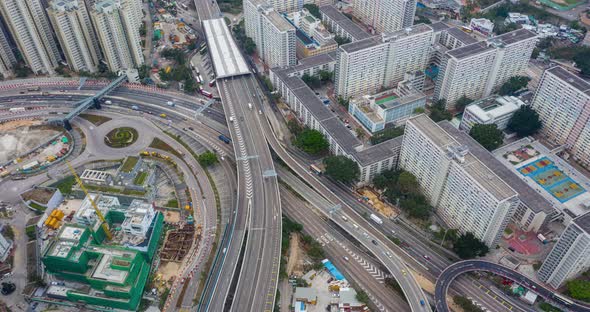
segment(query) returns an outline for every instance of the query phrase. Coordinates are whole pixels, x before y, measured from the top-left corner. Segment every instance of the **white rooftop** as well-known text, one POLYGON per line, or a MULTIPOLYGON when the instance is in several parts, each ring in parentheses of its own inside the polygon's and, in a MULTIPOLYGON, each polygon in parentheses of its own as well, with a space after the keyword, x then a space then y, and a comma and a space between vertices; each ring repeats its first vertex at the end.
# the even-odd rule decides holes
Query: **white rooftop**
POLYGON ((232 36, 230 31, 222 17, 218 19, 203 20, 203 24, 208 44, 210 54, 212 59, 216 74, 216 78, 221 78, 234 76, 238 75, 249 74, 250 71, 246 62, 239 50, 232 36))
POLYGON ((490 120, 495 120, 501 117, 514 112, 520 108, 520 106, 524 105, 524 102, 517 98, 512 96, 505 96, 501 97, 498 97, 492 100, 493 101, 486 100, 475 102, 474 104, 467 106, 466 109, 476 116, 480 120, 485 123, 490 120))

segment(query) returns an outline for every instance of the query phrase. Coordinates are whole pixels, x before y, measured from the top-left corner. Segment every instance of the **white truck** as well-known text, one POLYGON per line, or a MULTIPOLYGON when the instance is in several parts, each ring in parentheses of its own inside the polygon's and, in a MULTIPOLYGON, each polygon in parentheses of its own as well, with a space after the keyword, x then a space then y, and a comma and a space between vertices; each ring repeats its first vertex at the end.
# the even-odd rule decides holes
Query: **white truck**
POLYGON ((108 100, 107 99, 104 103, 107 105, 111 105, 112 103, 112 101, 108 100))
POLYGON ((131 108, 133 109, 131 110, 139 110, 139 107, 135 105, 134 104, 131 108))
POLYGON ((252 110, 252 106, 253 108, 252 103, 248 103, 248 106, 250 110, 252 110))
POLYGON ((234 117, 232 116, 230 116, 229 119, 230 122, 233 122, 234 121, 234 117))
POLYGON ((378 215, 372 214, 370 216, 371 220, 372 220, 376 223, 382 225, 380 224, 384 224, 383 223, 382 219, 377 216, 378 215))
POLYGON ((167 105, 173 107, 175 106, 174 102, 170 101, 167 101, 167 105))

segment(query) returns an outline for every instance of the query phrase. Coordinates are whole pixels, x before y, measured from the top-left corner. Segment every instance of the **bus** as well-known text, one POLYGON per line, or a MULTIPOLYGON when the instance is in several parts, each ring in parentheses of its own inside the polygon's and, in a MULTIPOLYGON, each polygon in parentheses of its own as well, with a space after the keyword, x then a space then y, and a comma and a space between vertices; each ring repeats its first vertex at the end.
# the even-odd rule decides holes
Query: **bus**
POLYGON ((209 82, 209 87, 213 87, 215 85, 216 79, 214 79, 209 82))
POLYGON ((190 65, 192 70, 195 70, 195 67, 193 62, 191 60, 190 65))
POLYGON ((199 74, 198 73, 198 77, 201 82, 205 82, 204 81, 203 77, 199 74))
POLYGON ((315 164, 311 164, 310 166, 310 170, 315 173, 319 175, 323 174, 322 173, 322 170, 317 166, 315 164))
POLYGON ((229 144, 231 142, 231 138, 230 140, 229 138, 222 134, 217 137, 222 141, 226 143, 227 144, 229 144))
POLYGON ((553 299, 557 302, 563 304, 567 306, 569 306, 573 304, 573 301, 563 296, 556 293, 553 294, 553 299))
POLYGON ((201 94, 209 98, 212 98, 213 97, 211 93, 205 90, 203 90, 202 89, 201 94))
POLYGON ((202 82, 202 81, 199 77, 199 75, 197 75, 196 74, 195 79, 197 82, 197 83, 201 84, 202 82))
POLYGON ((41 90, 40 86, 30 86, 32 87, 28 87, 27 90, 28 91, 39 91, 41 90))

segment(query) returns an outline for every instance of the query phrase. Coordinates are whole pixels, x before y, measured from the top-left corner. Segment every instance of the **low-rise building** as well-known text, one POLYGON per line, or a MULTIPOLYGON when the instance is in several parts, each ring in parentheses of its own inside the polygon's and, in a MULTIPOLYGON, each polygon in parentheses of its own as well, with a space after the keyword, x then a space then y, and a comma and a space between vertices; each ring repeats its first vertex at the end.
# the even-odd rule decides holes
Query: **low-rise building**
POLYGON ((80 175, 80 179, 85 183, 87 183, 99 185, 106 185, 110 184, 112 180, 112 176, 107 172, 98 170, 87 169, 80 175))
POLYGON ((530 19, 529 19, 528 15, 523 14, 516 12, 509 12, 507 17, 505 18, 506 23, 513 23, 521 25, 528 24, 530 23, 530 19))
POLYGON ((467 106, 464 111, 459 128, 468 132, 474 124, 496 124, 499 130, 505 130, 512 115, 525 103, 516 97, 512 96, 492 96, 474 102, 467 106))
POLYGON ((387 125, 391 124, 396 126, 401 124, 408 118, 415 114, 416 109, 425 107, 426 101, 426 95, 418 90, 411 88, 411 93, 402 94, 397 88, 388 90, 372 95, 368 95, 352 99, 349 104, 349 113, 357 119, 365 128, 371 132, 376 132, 384 129, 387 125))
POLYGON ((488 36, 492 34, 494 27, 494 23, 488 19, 484 18, 472 18, 470 22, 470 28, 484 36, 488 36))
POLYGON ((297 29, 296 34, 297 38, 296 45, 296 50, 297 58, 300 59, 331 52, 336 50, 338 46, 337 42, 334 39, 335 36, 326 29, 320 19, 318 19, 311 15, 307 9, 300 10, 286 15, 288 21, 297 29))
POLYGON ((0 233, 0 262, 3 262, 7 260, 8 256, 9 256, 13 246, 13 242, 7 239, 0 233))

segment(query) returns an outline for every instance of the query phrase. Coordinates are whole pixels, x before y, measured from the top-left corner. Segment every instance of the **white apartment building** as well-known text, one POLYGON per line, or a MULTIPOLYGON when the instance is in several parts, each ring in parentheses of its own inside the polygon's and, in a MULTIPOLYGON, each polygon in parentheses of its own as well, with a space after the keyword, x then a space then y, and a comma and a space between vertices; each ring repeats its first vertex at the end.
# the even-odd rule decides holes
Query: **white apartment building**
POLYGON ((413 25, 414 17, 416 9, 416 0, 353 0, 353 14, 357 17, 364 23, 370 26, 377 32, 393 32, 413 25))
POLYGON ((335 72, 335 93, 339 96, 346 99, 367 94, 374 94, 383 86, 389 50, 389 45, 381 39, 381 36, 377 36, 354 42, 340 46, 338 50, 338 60, 335 72))
POLYGON ((339 56, 335 76, 335 90, 337 95, 344 98, 355 97, 375 93, 383 87, 391 87, 403 80, 406 73, 424 70, 428 64, 431 54, 431 43, 433 31, 429 25, 419 24, 396 32, 384 33, 378 36, 345 44, 339 47, 339 56))
POLYGON ((273 7, 276 10, 281 13, 286 12, 291 12, 301 10, 305 4, 314 4, 318 6, 321 6, 334 4, 334 0, 267 0, 267 3, 273 7))
POLYGON ((103 54, 106 63, 110 71, 115 72, 124 69, 136 68, 144 63, 144 57, 142 51, 139 27, 141 20, 137 21, 137 4, 136 0, 103 0, 95 4, 93 9, 90 13, 103 54))
POLYGON ((383 40, 389 42, 388 60, 386 65, 385 78, 383 85, 386 87, 391 87, 403 80, 406 73, 411 72, 422 71, 427 67, 432 51, 432 47, 431 42, 433 34, 433 29, 429 26, 425 24, 418 24, 401 30, 389 33, 384 33, 383 40))
POLYGON ((534 110, 538 112, 543 125, 542 132, 551 143, 558 145, 565 145, 571 153, 575 160, 586 166, 590 166, 590 84, 576 75, 559 66, 545 70, 540 82, 531 105, 534 110))
POLYGON ((7 78, 13 76, 13 68, 16 63, 16 58, 10 45, 8 39, 8 35, 3 28, 1 20, 0 22, 0 75, 2 75, 2 78, 7 78))
POLYGON ((556 289, 562 286, 564 282, 576 277, 590 268, 590 212, 583 215, 572 220, 560 237, 558 241, 554 246, 549 254, 545 259, 541 267, 538 272, 539 279, 556 289))
POLYGON ((516 97, 512 96, 492 96, 474 102, 467 106, 464 111, 459 128, 464 131, 469 132, 473 125, 478 124, 496 124, 499 130, 505 130, 509 121, 515 112, 525 103, 516 97))
POLYGON ((452 108, 457 100, 463 96, 476 100, 491 94, 511 77, 524 74, 536 41, 536 34, 524 29, 520 29, 495 37, 484 42, 479 42, 467 45, 446 52, 443 57, 439 74, 436 83, 434 95, 435 99, 446 99, 447 108, 452 108))
POLYGON ((332 5, 328 5, 326 6, 322 6, 320 10, 322 17, 322 21, 327 28, 333 33, 338 36, 349 39, 352 42, 369 38, 371 35, 364 30, 355 23, 351 21, 348 17, 341 13, 337 8, 332 5))
POLYGON ((48 15, 68 64, 71 70, 78 72, 83 70, 89 72, 96 72, 100 57, 100 50, 97 38, 83 0, 52 0, 47 9, 48 15))
MULTIPOLYGON (((8 240, 1 234, 0 235, 0 262, 3 262, 7 260, 8 256, 9 256, 13 246, 13 242, 8 240)), ((5 225, 3 226, 7 226, 9 225, 5 225)))
POLYGON ((55 74, 54 68, 58 66, 61 59, 57 44, 52 36, 53 32, 51 29, 43 7, 39 0, 0 0, 0 13, 7 25, 9 31, 16 43, 25 61, 32 71, 36 73, 47 74, 51 75, 55 74))
POLYGON ((246 0, 244 3, 244 10, 246 34, 254 40, 259 54, 261 58, 269 67, 286 66, 290 66, 296 63, 296 28, 291 24, 270 5, 261 0, 246 0))
POLYGON ((399 161, 401 168, 415 175, 423 192, 444 222, 451 228, 458 229, 461 233, 470 232, 489 246, 494 246, 500 238, 504 229, 512 217, 519 202, 517 194, 514 190, 470 152, 468 147, 459 143, 441 127, 425 115, 420 115, 407 120, 399 161))

